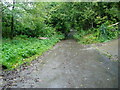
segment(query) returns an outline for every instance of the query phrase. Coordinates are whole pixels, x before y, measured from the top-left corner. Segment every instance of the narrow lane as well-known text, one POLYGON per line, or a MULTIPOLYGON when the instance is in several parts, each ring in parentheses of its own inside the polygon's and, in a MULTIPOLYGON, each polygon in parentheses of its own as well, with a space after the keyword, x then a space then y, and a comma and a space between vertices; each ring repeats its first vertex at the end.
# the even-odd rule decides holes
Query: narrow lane
POLYGON ((16 72, 15 75, 13 74, 6 75, 6 85, 5 87, 19 88, 23 87, 21 88, 117 88, 118 86, 118 63, 116 62, 111 61, 110 59, 102 54, 95 48, 91 47, 92 46, 87 46, 79 44, 76 41, 72 40, 64 40, 55 45, 52 49, 45 53, 40 57, 37 60, 33 61, 31 65, 23 68, 21 68, 21 70, 16 72))

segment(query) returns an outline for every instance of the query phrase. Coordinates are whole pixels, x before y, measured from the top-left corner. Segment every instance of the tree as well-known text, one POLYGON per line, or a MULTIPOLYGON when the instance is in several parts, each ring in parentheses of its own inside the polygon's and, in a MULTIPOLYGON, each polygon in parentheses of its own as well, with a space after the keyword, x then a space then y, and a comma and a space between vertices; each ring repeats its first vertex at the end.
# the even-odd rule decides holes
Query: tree
POLYGON ((14 15, 15 13, 14 12, 15 0, 13 0, 12 13, 11 26, 11 31, 10 38, 13 39, 14 29, 14 15))

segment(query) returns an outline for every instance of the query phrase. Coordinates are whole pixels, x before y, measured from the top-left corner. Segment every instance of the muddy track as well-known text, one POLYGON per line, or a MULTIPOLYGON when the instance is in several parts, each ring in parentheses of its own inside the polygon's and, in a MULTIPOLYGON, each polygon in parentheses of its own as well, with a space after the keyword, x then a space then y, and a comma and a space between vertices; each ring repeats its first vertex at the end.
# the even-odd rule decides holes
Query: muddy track
POLYGON ((73 40, 64 40, 55 45, 52 49, 46 52, 36 60, 32 61, 33 62, 29 65, 25 65, 21 67, 21 68, 11 72, 4 73, 3 83, 3 87, 10 88, 117 88, 118 86, 118 63, 110 60, 109 58, 102 54, 91 45, 82 45, 73 40))

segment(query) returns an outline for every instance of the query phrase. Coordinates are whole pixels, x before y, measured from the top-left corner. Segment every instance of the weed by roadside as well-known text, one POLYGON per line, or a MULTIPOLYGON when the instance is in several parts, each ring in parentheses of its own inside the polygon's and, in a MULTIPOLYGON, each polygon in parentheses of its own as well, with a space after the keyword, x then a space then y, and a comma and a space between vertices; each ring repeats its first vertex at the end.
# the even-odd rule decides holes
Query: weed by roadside
POLYGON ((20 65, 30 60, 29 59, 29 58, 34 56, 36 55, 40 55, 44 52, 51 48, 54 45, 61 39, 64 37, 62 35, 58 35, 51 37, 48 39, 41 40, 41 39, 29 37, 29 39, 27 36, 23 35, 20 36, 14 37, 14 39, 12 40, 3 38, 2 49, 2 60, 0 60, 0 61, 2 64, 3 68, 7 69, 11 69, 15 68, 20 65))

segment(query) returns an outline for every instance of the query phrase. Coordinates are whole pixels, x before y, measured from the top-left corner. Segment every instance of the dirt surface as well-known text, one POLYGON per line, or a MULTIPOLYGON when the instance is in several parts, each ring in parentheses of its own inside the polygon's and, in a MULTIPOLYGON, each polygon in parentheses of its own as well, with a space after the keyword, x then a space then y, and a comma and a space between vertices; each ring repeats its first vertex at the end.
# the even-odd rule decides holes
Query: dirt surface
POLYGON ((118 56, 118 52, 119 50, 118 45, 119 43, 117 42, 120 42, 120 39, 115 39, 117 40, 113 40, 106 43, 102 43, 102 46, 97 46, 97 47, 99 50, 109 54, 114 57, 117 57, 118 56))
MULTIPOLYGON (((3 87, 16 88, 117 88, 118 86, 118 65, 117 61, 111 61, 108 57, 104 55, 98 50, 95 48, 98 47, 101 49, 108 50, 103 48, 105 46, 101 44, 99 45, 89 45, 82 45, 73 40, 64 40, 55 45, 52 49, 46 52, 36 60, 32 61, 32 63, 31 64, 26 66, 27 65, 22 66, 21 68, 11 72, 3 73, 4 74, 3 83, 3 87)), ((116 44, 113 46, 117 48, 116 44)), ((116 43, 116 42, 117 41, 113 42, 116 43)), ((118 52, 113 52, 116 53, 118 52)))

